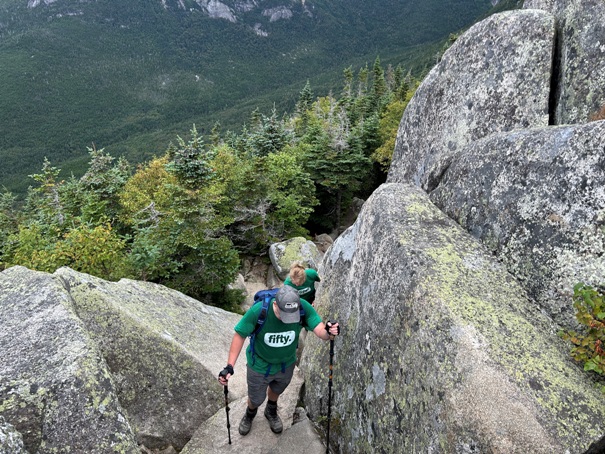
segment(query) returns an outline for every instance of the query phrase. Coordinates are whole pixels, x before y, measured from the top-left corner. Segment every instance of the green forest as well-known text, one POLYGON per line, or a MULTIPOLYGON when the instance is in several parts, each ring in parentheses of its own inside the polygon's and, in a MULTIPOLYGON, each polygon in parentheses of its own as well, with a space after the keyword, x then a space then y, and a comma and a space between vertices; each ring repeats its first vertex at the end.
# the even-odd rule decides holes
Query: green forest
POLYGON ((108 280, 124 278, 157 282, 209 303, 235 311, 243 295, 226 289, 239 271, 241 258, 246 255, 265 253, 270 243, 293 237, 338 231, 341 220, 353 197, 366 198, 386 177, 401 116, 418 83, 401 66, 384 68, 378 56, 372 66, 343 70, 341 93, 315 97, 309 81, 300 91, 294 112, 280 116, 275 108, 267 112, 253 110, 240 132, 222 129, 217 121, 210 133, 203 136, 193 124, 187 137, 176 136, 164 153, 133 166, 125 157, 115 158, 103 149, 89 148, 87 169, 81 177, 60 178, 61 170, 46 158, 39 173, 31 175, 31 185, 23 200, 6 189, 0 194, 0 265, 3 269, 17 264, 49 273, 64 265, 108 280))

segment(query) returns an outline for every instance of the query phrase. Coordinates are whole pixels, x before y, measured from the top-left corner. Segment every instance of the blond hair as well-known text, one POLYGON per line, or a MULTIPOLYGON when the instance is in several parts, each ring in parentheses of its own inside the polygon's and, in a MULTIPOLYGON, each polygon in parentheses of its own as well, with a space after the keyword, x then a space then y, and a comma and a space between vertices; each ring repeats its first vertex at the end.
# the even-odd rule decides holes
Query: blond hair
POLYGON ((305 282, 306 278, 305 267, 303 263, 299 261, 296 261, 291 264, 289 274, 291 281, 296 285, 301 285, 305 282))

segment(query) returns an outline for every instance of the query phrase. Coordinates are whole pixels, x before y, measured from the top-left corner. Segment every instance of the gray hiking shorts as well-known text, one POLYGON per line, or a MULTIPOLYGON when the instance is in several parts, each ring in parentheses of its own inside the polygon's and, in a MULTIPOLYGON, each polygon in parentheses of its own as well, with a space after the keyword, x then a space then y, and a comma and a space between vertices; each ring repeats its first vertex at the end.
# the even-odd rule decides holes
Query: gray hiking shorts
POLYGON ((290 367, 286 368, 284 372, 279 371, 278 373, 266 376, 263 374, 255 371, 249 366, 247 366, 247 374, 248 396, 253 406, 257 408, 263 403, 267 396, 267 390, 268 386, 275 394, 282 394, 291 381, 295 365, 293 363, 290 367))

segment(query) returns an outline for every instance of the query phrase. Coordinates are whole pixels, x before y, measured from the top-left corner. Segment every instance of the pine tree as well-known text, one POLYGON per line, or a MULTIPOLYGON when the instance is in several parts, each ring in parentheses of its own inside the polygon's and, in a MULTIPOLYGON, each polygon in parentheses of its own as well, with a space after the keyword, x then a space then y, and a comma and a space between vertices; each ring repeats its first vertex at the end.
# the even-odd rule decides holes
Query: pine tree
POLYGON ((296 106, 296 111, 300 116, 305 115, 307 111, 311 108, 313 101, 313 93, 308 79, 305 85, 300 93, 296 106))
MULTIPOLYGON (((359 186, 366 176, 370 166, 369 160, 364 154, 359 136, 355 134, 349 122, 348 116, 342 107, 332 97, 328 96, 317 100, 313 118, 310 122, 307 134, 303 139, 307 155, 305 161, 309 174, 326 195, 333 198, 334 211, 336 215, 335 226, 339 230, 343 206, 343 200, 350 197, 359 186)), ((320 201, 324 206, 330 202, 320 195, 320 201)))
POLYGON ((214 146, 218 146, 219 145, 221 140, 220 135, 221 129, 221 125, 220 121, 216 121, 213 126, 213 127, 211 131, 211 137, 210 135, 212 145, 214 146))
POLYGON ((353 82, 354 76, 353 71, 351 66, 344 69, 343 74, 344 82, 343 89, 341 95, 340 103, 344 108, 348 115, 350 120, 354 119, 353 118, 353 82))
POLYGON ((63 225, 65 218, 63 205, 59 195, 59 188, 63 182, 58 180, 61 169, 51 166, 49 159, 45 158, 42 169, 42 173, 30 175, 40 186, 34 189, 29 189, 26 203, 29 205, 30 213, 35 216, 43 223, 50 225, 63 225))
POLYGON ((373 114, 375 112, 380 112, 384 99, 384 98, 387 93, 387 85, 385 79, 384 71, 381 65, 380 59, 378 56, 374 62, 372 74, 373 72, 372 88, 370 98, 370 106, 373 114))
POLYGON ((214 156, 213 148, 206 148, 202 136, 198 134, 196 127, 193 124, 190 141, 186 142, 181 137, 177 137, 177 146, 170 145, 168 151, 169 161, 167 165, 167 170, 171 172, 189 189, 194 189, 202 186, 208 183, 214 176, 214 171, 211 166, 210 163, 214 156))
POLYGON ((250 137, 250 142, 256 156, 264 157, 270 154, 279 152, 290 140, 290 134, 286 129, 283 120, 278 119, 276 109, 274 106, 270 117, 261 114, 257 127, 253 131, 250 137))

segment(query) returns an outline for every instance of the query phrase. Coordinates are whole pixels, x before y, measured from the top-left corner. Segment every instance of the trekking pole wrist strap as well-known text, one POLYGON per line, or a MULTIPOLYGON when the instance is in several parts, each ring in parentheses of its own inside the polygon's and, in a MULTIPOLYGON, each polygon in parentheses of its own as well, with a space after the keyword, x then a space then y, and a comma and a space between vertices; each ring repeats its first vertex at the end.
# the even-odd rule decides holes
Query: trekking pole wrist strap
POLYGON ((234 375, 234 369, 232 365, 231 364, 227 364, 227 365, 219 374, 219 376, 227 377, 227 374, 234 375))

